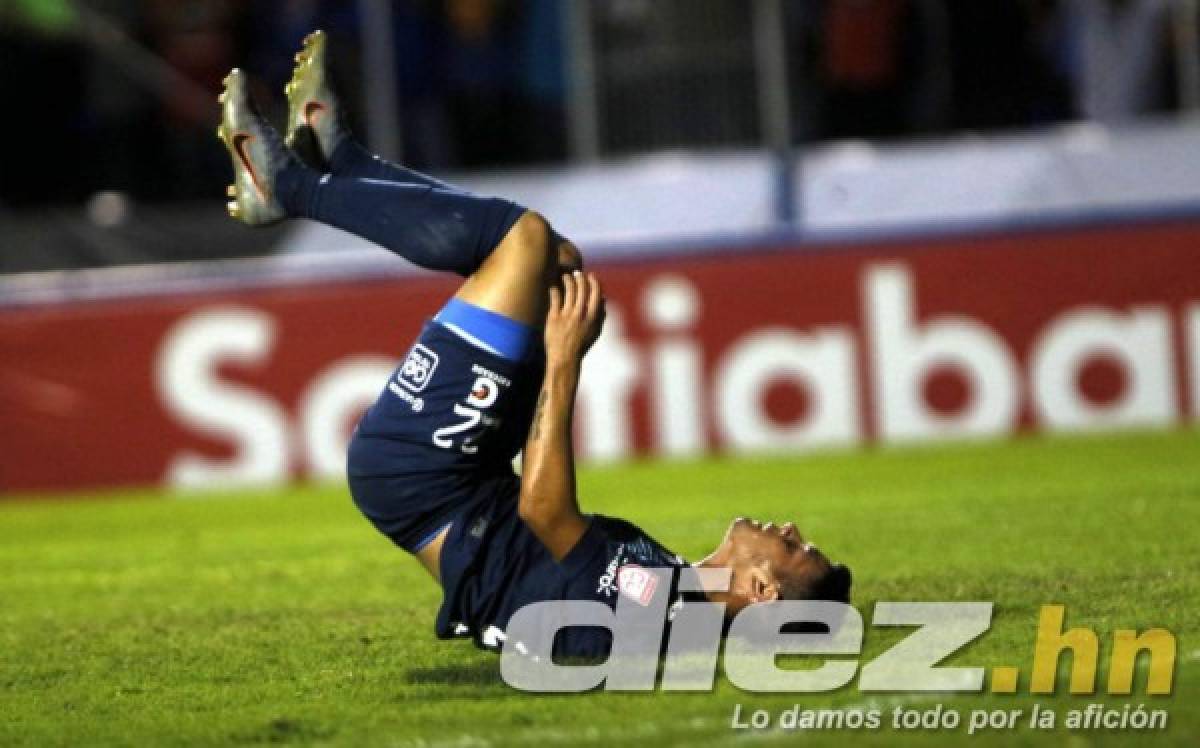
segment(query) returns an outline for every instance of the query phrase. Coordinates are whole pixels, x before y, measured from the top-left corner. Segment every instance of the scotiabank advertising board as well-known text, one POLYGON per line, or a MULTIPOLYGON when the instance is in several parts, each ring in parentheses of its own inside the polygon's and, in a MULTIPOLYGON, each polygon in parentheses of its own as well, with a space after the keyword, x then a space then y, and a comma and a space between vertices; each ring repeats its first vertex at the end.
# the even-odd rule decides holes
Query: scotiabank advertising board
MULTIPOLYGON (((1001 437, 1021 430, 1064 431, 1165 427, 1195 419, 1200 398, 1200 222, 1184 222, 830 247, 778 247, 600 265, 610 302, 607 330, 587 360, 578 407, 578 450, 591 459, 847 448, 870 441, 905 442, 1001 437)), ((156 484, 194 487, 341 475, 348 436, 361 410, 378 395, 421 325, 455 289, 454 279, 423 277, 288 284, 0 309, 0 489, 6 493, 156 484)))

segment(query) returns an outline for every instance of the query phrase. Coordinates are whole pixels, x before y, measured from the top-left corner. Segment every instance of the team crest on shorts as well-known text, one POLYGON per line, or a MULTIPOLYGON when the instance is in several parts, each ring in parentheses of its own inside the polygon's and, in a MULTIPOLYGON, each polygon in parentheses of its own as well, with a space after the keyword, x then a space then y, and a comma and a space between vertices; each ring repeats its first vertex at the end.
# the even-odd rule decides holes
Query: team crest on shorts
POLYGON ((439 359, 437 354, 426 346, 418 342, 409 352, 396 378, 400 383, 413 392, 420 392, 425 389, 438 365, 439 359))
POLYGON ((619 568, 617 575, 617 586, 622 594, 643 606, 649 606, 658 584, 658 578, 652 571, 633 564, 627 564, 619 568))

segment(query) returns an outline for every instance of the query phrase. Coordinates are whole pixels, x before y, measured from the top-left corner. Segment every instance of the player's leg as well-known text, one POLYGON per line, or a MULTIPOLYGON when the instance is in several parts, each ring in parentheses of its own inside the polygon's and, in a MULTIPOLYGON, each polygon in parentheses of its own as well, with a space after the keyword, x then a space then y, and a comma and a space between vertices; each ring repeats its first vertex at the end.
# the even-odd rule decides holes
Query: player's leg
POLYGON ((474 273, 520 218, 523 209, 509 201, 421 185, 322 175, 293 160, 275 174, 276 197, 288 216, 309 218, 344 230, 378 244, 424 268, 455 273, 464 277, 474 273))
MULTIPOLYGON (((430 212, 460 204, 451 194, 464 196, 461 205, 472 206, 477 198, 433 178, 375 156, 354 140, 347 127, 328 74, 325 33, 318 30, 307 36, 297 57, 293 75, 285 90, 289 104, 286 141, 313 168, 327 168, 335 178, 371 179, 433 188, 438 191, 428 197, 430 212)), ((487 223, 475 241, 476 249, 454 270, 470 277, 456 298, 528 324, 540 322, 545 285, 559 270, 581 268, 581 258, 575 246, 558 235, 540 216, 525 213, 513 224, 510 213, 497 223, 487 223)), ((350 230, 390 247, 386 237, 371 236, 373 227, 360 225, 350 230)), ((363 197, 361 188, 350 187, 343 189, 348 201, 363 197)), ((338 219, 341 209, 316 211, 329 214, 318 219, 338 219)), ((391 198, 381 190, 378 197, 367 197, 366 205, 391 198)), ((435 253, 441 257, 448 253, 444 248, 435 253)), ((468 216, 467 223, 477 223, 468 216)))
MULTIPOLYGON (((426 186, 467 195, 465 190, 371 153, 354 138, 345 122, 345 118, 328 73, 326 51, 326 35, 319 30, 307 35, 297 56, 292 78, 284 89, 289 105, 285 141, 305 163, 317 171, 330 173, 335 177, 378 180, 410 185, 426 186)), ((559 248, 561 265, 568 268, 580 267, 579 250, 553 231, 550 236, 551 245, 559 248)))
POLYGON ((581 264, 577 249, 554 233, 544 220, 510 201, 420 184, 406 184, 320 175, 297 159, 254 108, 243 75, 235 69, 226 80, 220 134, 234 159, 235 183, 231 188, 230 213, 252 226, 291 217, 307 217, 343 229, 377 243, 423 267, 456 273, 470 279, 459 292, 459 299, 528 325, 540 324, 547 285, 552 282, 561 266, 574 269, 581 264))
POLYGON ((305 37, 301 50, 297 53, 293 76, 285 88, 289 106, 285 140, 307 164, 317 170, 341 177, 371 179, 428 186, 451 190, 455 188, 437 179, 386 160, 371 153, 354 139, 346 124, 344 115, 328 74, 326 52, 326 37, 323 31, 317 30, 305 37))
POLYGON ((456 297, 526 324, 539 325, 543 316, 547 284, 553 281, 562 268, 577 269, 582 261, 573 245, 557 236, 543 218, 507 200, 430 187, 369 180, 323 177, 294 162, 281 171, 276 180, 280 200, 288 215, 311 218, 366 238, 425 268, 452 272, 468 278, 456 297))

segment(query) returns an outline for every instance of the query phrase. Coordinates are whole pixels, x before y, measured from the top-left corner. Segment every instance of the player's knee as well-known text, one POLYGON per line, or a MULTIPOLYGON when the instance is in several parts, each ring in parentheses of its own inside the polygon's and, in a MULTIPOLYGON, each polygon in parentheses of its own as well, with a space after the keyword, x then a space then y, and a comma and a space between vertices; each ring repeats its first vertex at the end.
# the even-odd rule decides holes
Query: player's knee
POLYGON ((583 269, 583 257, 577 246, 557 232, 542 215, 534 211, 525 211, 518 223, 518 236, 521 243, 537 263, 553 274, 583 269))
POLYGON ((551 231, 549 223, 541 214, 527 210, 520 217, 510 233, 509 238, 513 241, 522 253, 542 264, 550 257, 552 249, 550 239, 551 231))
POLYGON ((511 229, 500 249, 505 262, 516 263, 522 268, 521 272, 541 277, 545 283, 554 283, 560 273, 583 269, 582 256, 577 247, 557 233, 542 215, 534 211, 526 210, 511 229))

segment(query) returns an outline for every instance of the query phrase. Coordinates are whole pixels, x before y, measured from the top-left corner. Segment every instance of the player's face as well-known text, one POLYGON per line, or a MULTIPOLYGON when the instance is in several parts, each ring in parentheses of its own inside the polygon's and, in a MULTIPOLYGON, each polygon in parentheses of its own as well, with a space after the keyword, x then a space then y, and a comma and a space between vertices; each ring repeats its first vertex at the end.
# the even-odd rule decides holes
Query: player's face
POLYGON ((788 578, 801 581, 805 587, 812 588, 832 570, 833 564, 816 546, 806 540, 791 521, 778 526, 771 522, 762 523, 748 518, 736 518, 727 532, 727 540, 732 546, 735 557, 767 561, 767 567, 775 578, 788 578))

